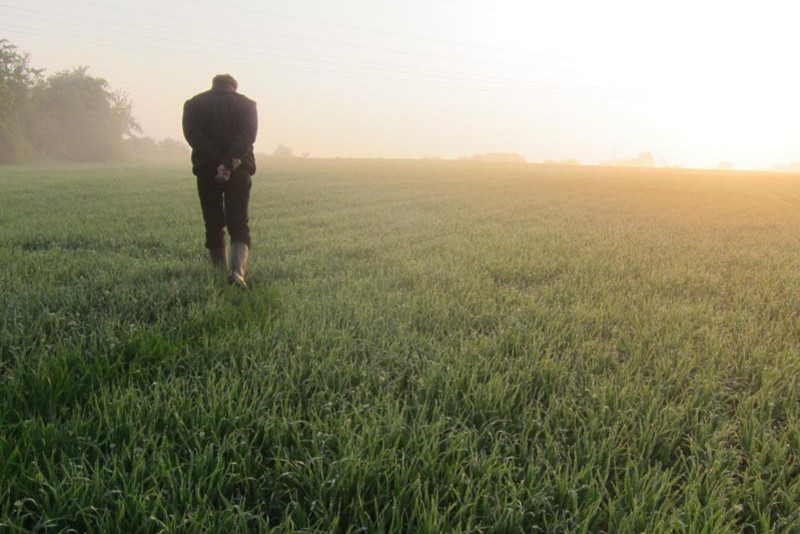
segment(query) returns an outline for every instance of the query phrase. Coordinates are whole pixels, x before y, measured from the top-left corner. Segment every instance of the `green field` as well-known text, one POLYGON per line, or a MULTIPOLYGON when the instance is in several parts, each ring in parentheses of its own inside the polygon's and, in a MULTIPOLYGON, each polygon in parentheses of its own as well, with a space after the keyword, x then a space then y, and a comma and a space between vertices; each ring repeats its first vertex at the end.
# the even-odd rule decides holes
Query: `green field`
POLYGON ((1 532, 569 532, 800 532, 800 175, 406 161, 292 160, 264 163, 253 181, 250 293, 237 292, 206 263, 199 204, 189 167, 7 167, 0 169, 0 524, 1 532))

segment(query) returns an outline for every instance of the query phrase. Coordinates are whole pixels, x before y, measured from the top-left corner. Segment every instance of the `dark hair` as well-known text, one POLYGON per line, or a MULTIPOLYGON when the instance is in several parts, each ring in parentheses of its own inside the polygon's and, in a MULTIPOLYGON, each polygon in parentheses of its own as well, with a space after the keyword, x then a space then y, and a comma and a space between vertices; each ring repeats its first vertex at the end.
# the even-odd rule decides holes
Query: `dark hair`
POLYGON ((236 91, 238 87, 237 81, 229 74, 220 74, 215 76, 212 80, 212 88, 217 89, 228 89, 236 91))

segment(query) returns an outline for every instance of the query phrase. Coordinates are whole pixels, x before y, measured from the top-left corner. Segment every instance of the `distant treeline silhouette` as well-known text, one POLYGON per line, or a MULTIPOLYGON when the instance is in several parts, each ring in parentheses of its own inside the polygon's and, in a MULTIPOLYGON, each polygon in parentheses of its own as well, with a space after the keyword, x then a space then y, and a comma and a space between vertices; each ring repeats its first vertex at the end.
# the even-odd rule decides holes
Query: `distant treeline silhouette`
POLYGON ((640 152, 636 158, 624 159, 618 159, 601 163, 601 165, 627 167, 653 167, 657 164, 655 158, 651 152, 640 152))
POLYGON ((189 160, 189 146, 183 141, 179 141, 171 138, 167 138, 162 140, 156 140, 150 137, 131 137, 123 140, 123 157, 126 161, 164 163, 176 163, 180 162, 184 163, 189 160))
POLYGON ((526 159, 522 155, 515 153, 484 153, 480 154, 475 154, 469 157, 459 159, 464 160, 479 161, 492 162, 504 162, 525 163, 526 159))

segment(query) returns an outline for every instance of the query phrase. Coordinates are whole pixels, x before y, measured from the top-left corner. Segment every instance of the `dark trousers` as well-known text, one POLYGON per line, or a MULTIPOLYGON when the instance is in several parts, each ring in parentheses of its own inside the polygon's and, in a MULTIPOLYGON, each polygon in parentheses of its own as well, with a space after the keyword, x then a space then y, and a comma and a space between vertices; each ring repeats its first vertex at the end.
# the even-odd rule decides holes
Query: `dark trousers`
POLYGON ((231 241, 244 243, 250 246, 249 218, 248 211, 250 192, 252 183, 250 174, 241 169, 234 172, 226 183, 220 184, 213 178, 217 170, 199 173, 197 177, 197 186, 205 225, 206 239, 205 247, 211 249, 224 247, 224 230, 227 226, 231 241))

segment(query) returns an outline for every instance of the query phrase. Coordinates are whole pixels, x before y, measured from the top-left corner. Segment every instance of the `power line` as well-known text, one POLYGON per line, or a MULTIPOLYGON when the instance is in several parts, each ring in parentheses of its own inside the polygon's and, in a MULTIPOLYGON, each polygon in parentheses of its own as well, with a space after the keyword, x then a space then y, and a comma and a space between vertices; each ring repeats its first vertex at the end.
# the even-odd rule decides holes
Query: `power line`
MULTIPOLYGON (((412 50, 405 50, 341 41, 263 30, 250 30, 219 25, 217 29, 235 31, 239 34, 243 32, 262 36, 278 37, 311 42, 328 46, 332 45, 341 46, 383 53, 389 53, 417 57, 421 57, 481 64, 501 67, 520 68, 559 72, 582 72, 587 70, 568 67, 548 65, 535 65, 457 56, 412 50)), ((188 35, 176 32, 171 28, 168 33, 162 30, 157 30, 95 20, 92 21, 91 29, 96 30, 99 25, 121 28, 173 36, 177 35, 204 44, 208 42, 206 38, 200 38, 195 34, 188 35)), ((22 8, 0 3, 0 7, 44 15, 52 18, 58 23, 63 23, 64 19, 70 19, 82 22, 88 21, 83 17, 78 17, 71 14, 57 13, 29 8, 22 8)), ((327 25, 338 26, 345 28, 356 28, 362 31, 372 31, 349 26, 327 23, 327 25)), ((421 40, 416 37, 392 33, 392 35, 408 37, 409 40, 421 40)), ((303 21, 307 19, 281 15, 280 17, 303 21)), ((102 7, 86 1, 77 3, 91 6, 102 7)), ((143 14, 140 12, 127 10, 133 14, 143 14)), ((219 5, 214 3, 203 2, 208 5, 219 5)), ((179 19, 185 24, 185 19, 179 19)), ((48 20, 39 18, 38 20, 48 20)))
MULTIPOLYGON (((457 47, 461 49, 466 48, 481 49, 495 53, 518 54, 556 60, 569 61, 575 59, 556 54, 532 54, 527 51, 522 51, 504 47, 498 47, 489 45, 432 38, 416 35, 351 25, 346 25, 329 21, 322 21, 253 8, 239 7, 239 9, 274 17, 301 22, 341 28, 350 31, 355 31, 385 36, 396 37, 406 40, 420 41, 457 47)), ((210 6, 228 9, 227 5, 214 2, 199 0, 181 0, 185 3, 195 7, 198 3, 210 6)), ((438 2, 475 8, 476 7, 464 3, 446 0, 440 0, 438 2)), ((480 8, 500 12, 507 12, 491 6, 480 8)), ((89 4, 83 0, 81 3, 89 4)), ((518 12, 515 16, 519 16, 518 12)))
MULTIPOLYGON (((432 80, 399 75, 390 72, 366 75, 362 72, 357 72, 323 67, 315 68, 299 65, 295 63, 289 64, 266 60, 252 61, 245 58, 235 58, 230 62, 244 65, 249 67, 276 68, 283 71, 312 75, 332 76, 340 78, 353 79, 362 82, 389 82, 395 84, 400 83, 417 87, 426 83, 430 84, 432 80)), ((436 85, 495 95, 502 92, 518 92, 522 90, 543 92, 562 93, 566 92, 563 87, 537 85, 474 83, 468 83, 464 81, 442 77, 433 81, 436 85)), ((118 44, 89 37, 71 35, 70 37, 101 46, 125 50, 130 48, 118 44)), ((159 48, 140 44, 139 49, 147 52, 173 56, 182 59, 187 58, 185 54, 169 51, 165 51, 159 48)), ((48 36, 45 32, 22 28, 16 30, 19 34, 42 36, 48 36)), ((191 59, 204 59, 204 54, 193 54, 191 59)))
MULTIPOLYGON (((289 64, 263 59, 257 52, 247 51, 248 55, 223 53, 225 61, 249 66, 272 67, 296 73, 342 77, 366 81, 398 82, 417 86, 434 83, 451 87, 490 93, 525 90, 542 92, 565 93, 587 96, 614 97, 609 93, 601 93, 595 89, 538 83, 527 83, 509 79, 485 77, 471 77, 397 68, 376 67, 369 64, 341 65, 355 70, 332 69, 328 60, 274 53, 272 55, 293 62, 289 64), (311 65, 297 65, 298 60, 311 65)), ((135 49, 150 53, 179 58, 208 59, 208 54, 189 50, 178 50, 139 42, 129 45, 79 34, 62 34, 58 41, 63 42, 65 37, 109 48, 128 50, 135 49)), ((29 27, 4 25, 6 29, 11 29, 21 34, 48 37, 52 36, 47 31, 29 27)))
MULTIPOLYGON (((519 89, 587 94, 608 97, 612 95, 595 87, 589 87, 572 84, 534 82, 495 76, 479 75, 454 71, 432 71, 419 68, 392 67, 347 57, 318 54, 307 55, 285 54, 272 50, 266 51, 255 50, 251 47, 243 48, 237 43, 215 41, 215 48, 225 47, 219 52, 225 54, 225 59, 253 57, 256 63, 311 74, 329 74, 351 76, 372 80, 381 79, 419 84, 435 81, 469 89, 519 89), (315 68, 302 69, 294 63, 290 65, 262 59, 263 54, 294 62, 299 61, 310 64, 315 68), (331 61, 337 62, 340 69, 335 71, 330 68, 331 61), (356 69, 357 72, 342 70, 341 67, 356 69)), ((207 53, 195 53, 196 45, 205 41, 197 36, 115 23, 115 27, 133 31, 136 42, 134 46, 121 47, 128 50, 132 48, 176 55, 187 54, 194 58, 207 57, 207 53), (141 33, 146 33, 157 39, 168 37, 169 47, 142 43, 141 33), (176 50, 173 43, 190 46, 190 50, 176 50)), ((29 8, 21 8, 0 4, 3 8, 56 18, 56 22, 74 30, 82 26, 92 30, 100 26, 109 25, 105 21, 91 20, 81 17, 29 8), (68 24, 65 19, 77 20, 78 24, 68 24)), ((360 47, 379 51, 437 57, 436 55, 415 52, 390 50, 380 47, 370 47, 336 42, 343 45, 360 47)), ((270 32, 257 32, 299 39, 310 39, 306 37, 270 32)), ((113 41, 99 41, 94 36, 93 41, 105 46, 121 46, 113 41)), ((40 29, 17 25, 18 30, 30 33, 40 29)), ((46 18, 32 17, 36 20, 52 22, 46 18)), ((331 44, 328 40, 311 39, 315 41, 331 44)), ((86 41, 86 35, 72 36, 86 41)), ((452 58, 470 62, 472 58, 452 58)), ((487 62, 494 65, 505 66, 501 63, 487 62)), ((154 43, 152 37, 146 43, 154 43)), ((89 5, 97 5, 87 2, 80 2, 89 5)))

